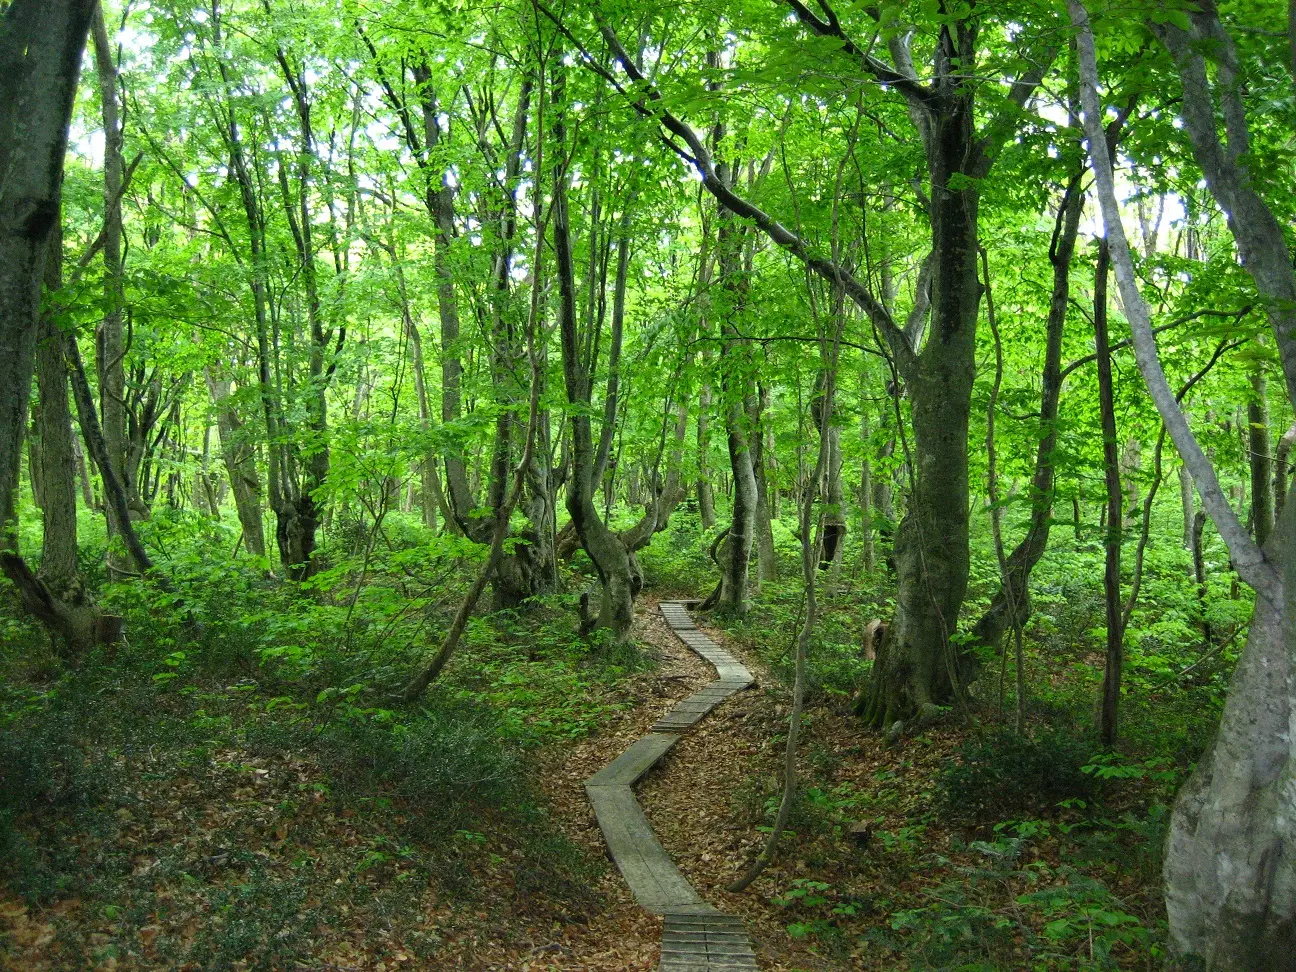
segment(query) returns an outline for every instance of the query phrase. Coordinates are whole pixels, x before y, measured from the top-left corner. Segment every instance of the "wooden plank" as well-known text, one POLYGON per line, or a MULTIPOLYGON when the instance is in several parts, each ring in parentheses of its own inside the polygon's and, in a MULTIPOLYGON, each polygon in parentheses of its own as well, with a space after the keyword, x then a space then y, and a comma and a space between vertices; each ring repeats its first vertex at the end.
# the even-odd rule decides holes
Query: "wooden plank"
POLYGON ((723 700, 721 699, 711 698, 713 699, 691 700, 684 700, 674 705, 669 711, 672 712, 697 712, 705 714, 713 709, 723 700))
POLYGON ((630 787, 661 759, 684 732, 733 695, 753 684, 751 673, 715 641, 697 629, 687 610, 698 602, 661 602, 658 608, 670 628, 685 645, 717 669, 718 679, 671 707, 644 736, 586 781, 586 791, 613 859, 638 903, 650 912, 665 916, 659 972, 754 972, 758 965, 741 921, 719 912, 696 893, 657 839, 630 787))
POLYGON ((593 786, 585 788, 613 858, 638 903, 652 914, 663 914, 680 908, 705 904, 698 894, 680 873, 665 850, 657 840, 628 786, 593 786))
POLYGON ((585 781, 585 786, 631 785, 646 773, 678 740, 678 736, 658 733, 651 733, 640 738, 619 756, 585 781))
POLYGON ((662 972, 681 972, 685 970, 700 970, 704 972, 720 972, 724 970, 755 970, 757 966, 751 945, 740 920, 723 914, 700 915, 671 913, 666 916, 663 933, 662 958, 658 969, 662 972))

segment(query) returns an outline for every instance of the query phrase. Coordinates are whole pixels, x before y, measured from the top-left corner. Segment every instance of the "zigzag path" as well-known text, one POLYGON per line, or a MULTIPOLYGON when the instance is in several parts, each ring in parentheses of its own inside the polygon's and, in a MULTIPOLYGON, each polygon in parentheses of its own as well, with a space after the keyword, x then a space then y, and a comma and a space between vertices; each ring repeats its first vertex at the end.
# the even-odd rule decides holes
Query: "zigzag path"
POLYGON ((687 882, 657 838, 634 794, 633 787, 679 739, 725 700, 755 684, 750 671, 694 625, 687 609, 689 602, 662 602, 659 607, 668 626, 685 645, 717 669, 717 679, 677 704, 651 727, 651 731, 585 781, 585 789, 612 857, 640 907, 664 918, 660 972, 701 972, 757 969, 754 953, 741 921, 714 908, 687 882))

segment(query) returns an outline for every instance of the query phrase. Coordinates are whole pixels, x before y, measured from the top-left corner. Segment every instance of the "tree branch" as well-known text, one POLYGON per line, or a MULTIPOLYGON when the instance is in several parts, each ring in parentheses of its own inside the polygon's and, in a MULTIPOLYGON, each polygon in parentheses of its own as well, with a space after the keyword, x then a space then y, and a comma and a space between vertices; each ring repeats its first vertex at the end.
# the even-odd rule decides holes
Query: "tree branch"
MULTIPOLYGON (((600 21, 598 27, 615 58, 641 93, 631 104, 639 114, 656 122, 686 145, 706 189, 723 205, 737 215, 751 221, 775 243, 802 261, 811 271, 844 290, 885 336, 903 370, 911 369, 916 362, 913 348, 890 314, 861 281, 837 263, 813 253, 805 240, 755 205, 736 194, 718 174, 708 150, 702 140, 690 126, 663 106, 661 94, 638 68, 610 26, 600 21)), ((628 98, 634 97, 603 68, 594 69, 610 81, 628 98)), ((557 23, 553 14, 538 4, 547 17, 557 23)), ((592 65, 592 60, 582 47, 586 62, 592 65)))
POLYGON ((1082 0, 1068 0, 1068 11, 1075 27, 1084 124, 1106 232, 1125 312, 1131 328, 1136 359, 1157 409, 1198 489, 1204 505, 1226 545, 1239 576, 1278 608, 1282 601, 1282 582, 1279 574, 1247 533, 1221 488, 1215 471, 1193 434, 1185 416, 1168 383, 1159 356, 1147 306, 1139 289, 1115 191, 1112 165, 1102 125, 1103 112, 1098 93, 1098 73, 1095 49, 1088 14, 1082 0))

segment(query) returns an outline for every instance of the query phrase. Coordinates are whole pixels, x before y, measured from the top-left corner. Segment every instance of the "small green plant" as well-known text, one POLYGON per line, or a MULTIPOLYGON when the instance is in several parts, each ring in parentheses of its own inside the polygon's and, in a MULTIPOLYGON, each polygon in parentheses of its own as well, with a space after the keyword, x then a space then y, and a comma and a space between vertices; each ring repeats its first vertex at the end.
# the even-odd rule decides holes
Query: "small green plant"
POLYGON ((1098 970, 1116 968, 1122 957, 1154 958, 1160 954, 1161 922, 1149 921, 1134 912, 1099 881, 1065 865, 1054 867, 1042 862, 1020 863, 1027 840, 1002 836, 991 842, 973 842, 969 849, 981 855, 982 862, 968 867, 939 857, 939 863, 952 869, 959 876, 925 892, 930 904, 894 913, 889 927, 898 937, 887 942, 906 955, 915 969, 988 969, 1021 968, 1098 970))
POLYGON ((823 936, 838 933, 836 923, 839 919, 853 917, 865 909, 865 904, 860 900, 840 893, 829 883, 808 879, 798 878, 793 880, 790 888, 769 898, 772 903, 796 914, 799 919, 788 923, 786 927, 789 935, 794 938, 802 938, 810 936, 823 936))

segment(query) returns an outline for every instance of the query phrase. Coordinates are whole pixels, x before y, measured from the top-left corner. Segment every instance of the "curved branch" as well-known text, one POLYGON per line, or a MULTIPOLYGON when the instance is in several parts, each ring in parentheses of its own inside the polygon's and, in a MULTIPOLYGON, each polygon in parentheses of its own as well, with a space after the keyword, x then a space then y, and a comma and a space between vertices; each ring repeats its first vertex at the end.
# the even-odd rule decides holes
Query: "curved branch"
POLYGON ((1112 164, 1102 125, 1103 112, 1098 93, 1098 72, 1094 41, 1083 0, 1069 0, 1067 5, 1076 35, 1084 125, 1108 241, 1126 316, 1130 324, 1136 360, 1159 412, 1183 460, 1192 475, 1203 504, 1224 541, 1240 577, 1274 605, 1282 605, 1282 581, 1274 567, 1246 531, 1221 488, 1214 468, 1196 439, 1181 408, 1169 386, 1159 356, 1148 308, 1139 289, 1115 191, 1112 164))
MULTIPOLYGON (((638 96, 616 81, 609 71, 596 64, 585 48, 581 47, 584 61, 628 99, 637 113, 655 121, 687 147, 686 153, 673 140, 665 139, 680 155, 694 163, 706 189, 724 206, 736 215, 752 222, 776 244, 802 261, 811 271, 841 288, 885 336, 903 371, 911 371, 916 362, 914 350, 903 332, 883 305, 858 278, 832 260, 814 254, 805 240, 754 204, 735 193, 718 174, 708 149, 692 127, 664 107, 661 93, 636 65, 619 40, 614 30, 604 22, 598 22, 598 28, 614 57, 638 90, 638 96)), ((561 29, 566 37, 576 42, 554 14, 541 4, 537 4, 540 10, 561 29)))

